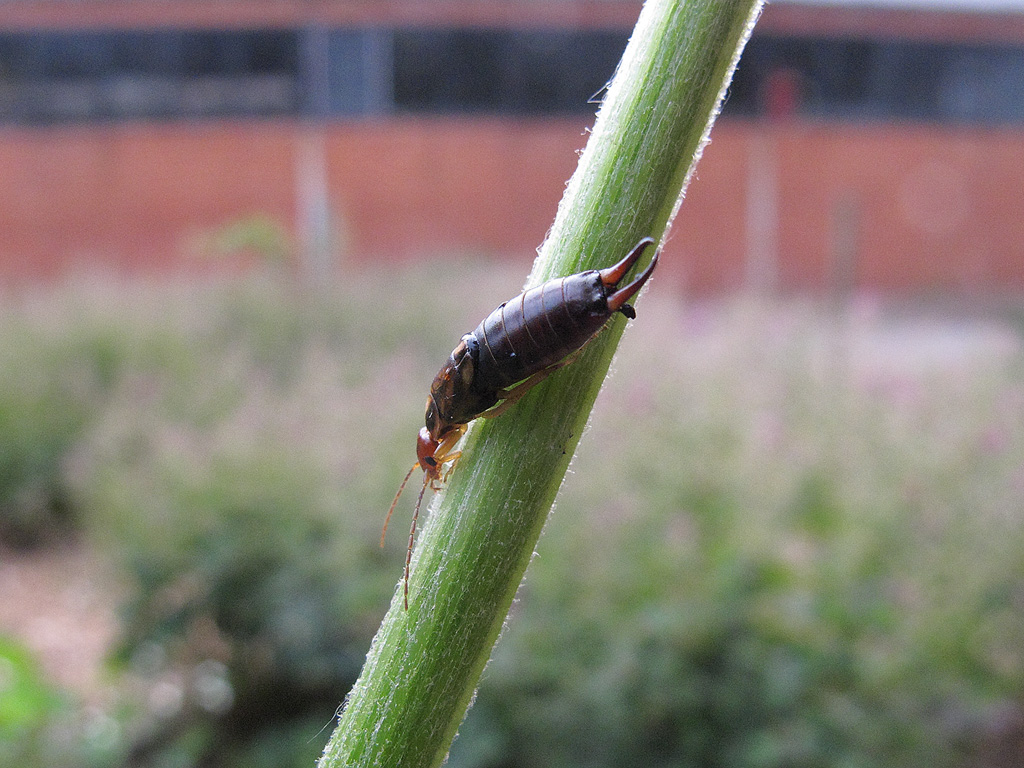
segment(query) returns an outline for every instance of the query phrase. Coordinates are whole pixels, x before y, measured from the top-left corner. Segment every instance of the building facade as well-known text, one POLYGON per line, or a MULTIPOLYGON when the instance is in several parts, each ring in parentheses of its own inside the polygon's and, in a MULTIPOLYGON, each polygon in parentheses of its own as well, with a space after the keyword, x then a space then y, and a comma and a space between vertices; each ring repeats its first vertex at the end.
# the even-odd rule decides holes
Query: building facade
MULTIPOLYGON (((637 2, 471 0, 467 2, 62 2, 0 3, 0 279, 57 275, 88 264, 118 265, 130 270, 178 269, 207 256, 218 231, 254 216, 281 223, 309 257, 311 243, 324 238, 347 257, 370 261, 465 253, 528 255, 543 240, 600 98, 639 11, 637 2)), ((781 4, 768 6, 742 59, 727 102, 667 246, 663 269, 688 291, 710 293, 748 288, 785 291, 1021 292, 1024 282, 1024 16, 781 4)))

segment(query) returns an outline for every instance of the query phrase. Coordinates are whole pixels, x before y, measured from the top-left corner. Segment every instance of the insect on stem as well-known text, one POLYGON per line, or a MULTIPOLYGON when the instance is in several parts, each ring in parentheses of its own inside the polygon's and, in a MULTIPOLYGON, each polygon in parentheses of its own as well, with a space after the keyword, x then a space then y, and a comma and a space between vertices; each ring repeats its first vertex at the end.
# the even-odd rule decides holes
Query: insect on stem
POLYGON ((388 511, 381 536, 382 547, 390 518, 408 481, 417 466, 424 470, 424 480, 414 511, 404 572, 404 606, 408 610, 409 580, 413 544, 421 505, 428 484, 438 492, 453 470, 461 452, 453 450, 473 419, 498 417, 547 376, 576 359, 579 352, 618 312, 631 319, 636 315, 628 300, 638 293, 653 273, 658 261, 657 252, 639 276, 625 286, 619 286, 649 246, 655 245, 655 239, 644 236, 624 258, 606 269, 587 271, 548 281, 498 306, 472 332, 465 334, 433 381, 425 408, 425 426, 417 433, 417 461, 406 475, 388 511))

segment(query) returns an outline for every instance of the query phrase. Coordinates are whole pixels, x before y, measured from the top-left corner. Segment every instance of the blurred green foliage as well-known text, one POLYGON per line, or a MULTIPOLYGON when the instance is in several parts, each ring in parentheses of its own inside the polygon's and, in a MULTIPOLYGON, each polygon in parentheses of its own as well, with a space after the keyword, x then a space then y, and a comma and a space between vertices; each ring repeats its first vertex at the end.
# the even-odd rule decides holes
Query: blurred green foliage
POLYGON ((105 714, 85 707, 46 681, 30 652, 11 638, 0 636, 0 766, 47 766, 51 768, 88 768, 116 764, 121 758, 117 723, 105 714))
POLYGON ((418 408, 378 411, 371 406, 394 377, 387 364, 369 367, 391 343, 391 356, 417 357, 432 350, 422 334, 374 333, 383 285, 361 283, 340 295, 281 281, 228 282, 190 296, 188 316, 161 311, 161 333, 177 318, 183 345, 159 372, 130 364, 65 464, 67 480, 89 541, 108 552, 130 584, 123 602, 123 639, 114 656, 125 673, 168 686, 171 704, 139 713, 145 725, 133 739, 129 762, 134 765, 310 765, 323 746, 316 733, 329 723, 358 672, 397 575, 399 542, 383 552, 376 541, 387 503, 411 442, 407 432, 418 408))
POLYGON ((265 267, 282 267, 288 264, 294 251, 287 228, 278 220, 265 214, 253 214, 225 225, 212 235, 208 248, 211 256, 223 258, 245 253, 255 254, 265 267))
POLYGON ((75 344, 19 322, 8 322, 0 339, 0 503, 0 534, 9 544, 32 545, 58 532, 66 525, 67 501, 60 464, 89 419, 94 399, 93 388, 104 374, 102 358, 84 359, 90 353, 75 344))
MULTIPOLYGON (((811 305, 735 302, 682 307, 652 294, 629 332, 548 530, 449 762, 457 768, 596 766, 862 767, 962 765, 985 742, 1022 721, 1024 532, 1019 501, 1024 485, 1024 382, 1020 339, 997 324, 965 343, 953 325, 939 346, 868 306, 836 314, 811 305)), ((427 385, 457 337, 519 284, 504 270, 449 264, 393 272, 345 273, 337 287, 311 287, 256 274, 198 284, 85 282, 21 298, 0 315, 0 538, 8 543, 39 539, 70 525, 114 565, 123 622, 114 673, 121 691, 101 752, 78 730, 60 759, 33 748, 55 723, 95 722, 74 699, 47 686, 17 646, 0 647, 0 726, 18 765, 310 766, 326 740, 332 716, 353 681, 401 571, 405 541, 399 532, 377 548, 383 513, 411 460, 427 385), (454 296, 452 284, 475 288, 454 296)))

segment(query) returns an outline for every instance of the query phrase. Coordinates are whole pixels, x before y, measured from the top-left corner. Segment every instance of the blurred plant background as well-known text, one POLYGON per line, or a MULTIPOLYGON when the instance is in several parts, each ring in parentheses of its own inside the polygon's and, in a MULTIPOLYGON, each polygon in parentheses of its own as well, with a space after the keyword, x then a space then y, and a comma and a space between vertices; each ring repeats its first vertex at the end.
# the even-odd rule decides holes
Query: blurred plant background
MULTIPOLYGON (((308 768, 315 763, 402 572, 411 499, 403 499, 384 550, 377 543, 386 508, 410 463, 430 381, 461 334, 522 285, 530 251, 543 237, 640 7, 635 1, 219 4, 102 0, 53 13, 53 3, 0 3, 0 768, 308 768)), ((1024 763, 1024 240, 1020 212, 1024 171, 1024 4, 1020 1, 770 2, 758 23, 653 282, 626 337, 506 628, 448 761, 453 768, 1017 768, 1024 763)))
MULTIPOLYGON (((1024 518, 1024 359, 1019 312, 1003 310, 959 316, 857 300, 848 304, 747 298, 683 303, 655 282, 628 334, 504 634, 448 763, 459 768, 558 766, 728 766, 732 768, 1016 765, 1024 731, 1024 518)), ((521 283, 520 273, 467 259, 401 268, 348 269, 339 285, 310 287, 271 267, 205 280, 83 279, 11 295, 0 315, 0 566, 5 624, 26 629, 0 639, 0 764, 24 766, 310 766, 318 755, 402 571, 404 535, 376 544, 385 510, 409 462, 429 380, 458 336, 521 283), (55 653, 39 642, 40 605, 21 606, 27 570, 47 551, 62 578, 87 578, 94 592, 67 599, 107 627, 85 684, 54 673, 86 662, 68 651, 88 633, 80 622, 49 617, 48 631, 64 640, 55 653), (452 278, 474 291, 451 296, 452 278)))

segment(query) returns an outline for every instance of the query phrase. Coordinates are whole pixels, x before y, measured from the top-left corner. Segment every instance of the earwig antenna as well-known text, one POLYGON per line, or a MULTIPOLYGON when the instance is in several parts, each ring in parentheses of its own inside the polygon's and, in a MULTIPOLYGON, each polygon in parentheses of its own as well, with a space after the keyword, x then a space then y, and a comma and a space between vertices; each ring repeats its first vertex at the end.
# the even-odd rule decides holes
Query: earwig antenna
POLYGON ((418 460, 408 471, 399 488, 388 511, 383 527, 380 539, 380 547, 384 546, 385 537, 392 514, 407 483, 413 472, 419 465, 418 460))
POLYGON ((404 609, 408 611, 409 580, 412 553, 418 517, 422 500, 428 484, 429 476, 425 474, 423 485, 419 494, 415 508, 410 531, 404 575, 404 609))

